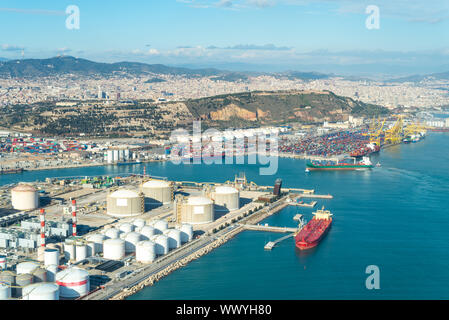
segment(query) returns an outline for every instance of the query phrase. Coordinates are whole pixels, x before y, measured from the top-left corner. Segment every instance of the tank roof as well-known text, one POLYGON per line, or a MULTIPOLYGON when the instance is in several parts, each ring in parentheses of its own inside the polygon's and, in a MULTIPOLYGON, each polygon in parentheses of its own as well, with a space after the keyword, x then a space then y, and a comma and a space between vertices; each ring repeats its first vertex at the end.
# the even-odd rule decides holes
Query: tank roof
POLYGON ((120 189, 122 190, 118 190, 110 194, 110 197, 117 198, 136 198, 141 196, 135 191, 126 189, 120 189))
POLYGON ((202 197, 189 197, 187 203, 191 205, 208 205, 213 204, 212 200, 208 199, 210 198, 202 197))
POLYGON ((146 188, 155 188, 170 187, 170 185, 168 182, 161 180, 151 180, 143 184, 143 187, 146 188))
POLYGON ((228 186, 219 186, 215 188, 215 193, 224 194, 229 194, 238 193, 238 190, 232 187, 228 186))
POLYGON ((36 192, 37 190, 36 188, 31 185, 27 184, 20 184, 18 185, 12 189, 12 191, 17 192, 36 192))

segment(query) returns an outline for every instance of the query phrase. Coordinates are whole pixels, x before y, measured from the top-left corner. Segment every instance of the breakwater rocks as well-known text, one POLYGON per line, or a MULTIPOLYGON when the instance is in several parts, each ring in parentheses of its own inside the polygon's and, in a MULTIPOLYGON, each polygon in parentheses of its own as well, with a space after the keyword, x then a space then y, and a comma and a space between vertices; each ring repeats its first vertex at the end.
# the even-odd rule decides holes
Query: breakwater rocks
POLYGON ((185 266, 189 263, 205 255, 224 244, 231 239, 237 234, 243 231, 243 227, 239 226, 232 231, 188 256, 180 260, 175 262, 164 269, 152 275, 143 281, 136 285, 131 288, 127 289, 123 291, 119 294, 111 298, 110 300, 124 300, 125 298, 134 294, 148 286, 152 286, 162 278, 167 276, 176 270, 185 266))

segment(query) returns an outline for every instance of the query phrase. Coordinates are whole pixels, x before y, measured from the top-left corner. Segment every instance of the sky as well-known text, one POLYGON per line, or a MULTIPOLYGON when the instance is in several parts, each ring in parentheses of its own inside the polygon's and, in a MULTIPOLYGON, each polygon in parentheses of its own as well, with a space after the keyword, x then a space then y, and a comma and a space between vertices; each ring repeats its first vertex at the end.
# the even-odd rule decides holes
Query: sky
POLYGON ((30 58, 47 58, 63 54, 103 62, 133 61, 197 67, 214 67, 232 70, 277 71, 291 70, 354 74, 387 73, 403 74, 426 73, 449 71, 449 0, 424 1, 420 0, 188 0, 107 1, 93 0, 70 1, 60 0, 0 0, 0 57, 9 59, 30 58), (373 11, 367 12, 367 6, 377 6, 379 14, 379 28, 368 28, 366 23, 373 11), (66 21, 75 22, 66 12, 67 7, 75 5, 79 10, 79 29, 68 27, 66 21))

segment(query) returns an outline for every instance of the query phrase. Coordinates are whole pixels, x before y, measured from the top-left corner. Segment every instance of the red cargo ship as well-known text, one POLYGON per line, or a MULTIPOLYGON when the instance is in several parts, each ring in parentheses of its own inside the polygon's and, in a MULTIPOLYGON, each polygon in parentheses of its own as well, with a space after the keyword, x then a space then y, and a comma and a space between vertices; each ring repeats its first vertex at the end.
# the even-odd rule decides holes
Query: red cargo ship
POLYGON ((329 230, 331 226, 332 222, 332 215, 329 210, 324 210, 324 206, 323 209, 318 211, 314 213, 314 217, 309 222, 295 237, 295 244, 298 249, 303 250, 310 249, 318 245, 321 240, 322 240, 329 230))

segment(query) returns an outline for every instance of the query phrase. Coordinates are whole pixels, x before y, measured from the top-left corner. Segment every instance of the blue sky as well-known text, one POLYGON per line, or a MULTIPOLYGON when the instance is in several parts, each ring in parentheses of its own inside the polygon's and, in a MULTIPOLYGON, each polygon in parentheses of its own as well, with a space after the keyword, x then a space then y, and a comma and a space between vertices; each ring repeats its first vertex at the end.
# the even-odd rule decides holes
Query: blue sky
POLYGON ((284 70, 291 69, 328 72, 386 70, 401 73, 415 73, 449 71, 449 0, 420 1, 416 0, 201 0, 100 1, 96 0, 68 1, 60 0, 20 1, 0 0, 0 57, 11 58, 42 58, 64 54, 101 61, 112 62, 125 60, 176 65, 229 67, 284 70), (66 17, 65 10, 68 5, 77 5, 80 10, 80 30, 68 30, 65 25, 66 17), (368 16, 365 12, 367 5, 378 5, 380 12, 380 30, 368 30, 364 24, 368 16))

